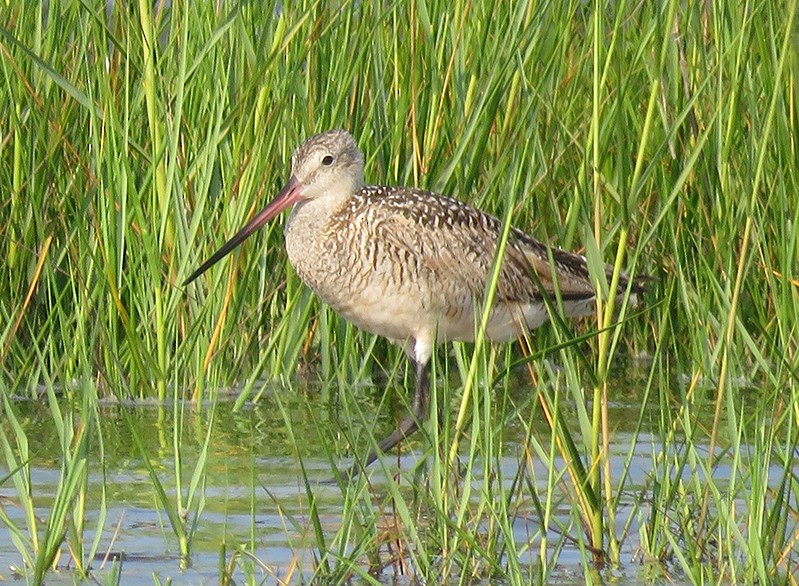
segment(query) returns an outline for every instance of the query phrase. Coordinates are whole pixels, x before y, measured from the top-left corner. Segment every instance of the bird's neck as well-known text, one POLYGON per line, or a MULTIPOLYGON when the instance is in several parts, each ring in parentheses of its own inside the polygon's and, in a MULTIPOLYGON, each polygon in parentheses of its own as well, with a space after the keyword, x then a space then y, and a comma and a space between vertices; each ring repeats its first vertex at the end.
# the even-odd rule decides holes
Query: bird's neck
POLYGON ((320 197, 301 200, 293 207, 285 226, 286 236, 291 232, 296 237, 300 231, 303 238, 321 234, 325 231, 325 226, 345 208, 355 194, 345 191, 331 191, 320 197))

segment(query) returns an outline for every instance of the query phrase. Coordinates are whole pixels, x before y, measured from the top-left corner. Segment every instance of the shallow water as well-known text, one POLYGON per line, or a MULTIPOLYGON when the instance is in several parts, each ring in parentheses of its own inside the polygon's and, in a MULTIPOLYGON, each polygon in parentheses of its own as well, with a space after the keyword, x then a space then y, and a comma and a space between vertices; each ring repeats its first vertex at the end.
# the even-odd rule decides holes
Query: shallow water
MULTIPOLYGON (((314 564, 314 536, 308 513, 308 498, 298 463, 298 452, 313 489, 323 528, 333 533, 342 519, 344 499, 339 486, 321 484, 331 477, 332 464, 322 443, 336 437, 346 446, 333 391, 326 402, 293 391, 281 395, 280 401, 299 445, 293 443, 274 395, 234 413, 232 401, 184 409, 179 443, 183 462, 183 495, 187 492, 213 414, 214 423, 205 482, 196 493, 206 498, 193 540, 189 565, 182 568, 177 542, 164 513, 160 509, 147 468, 129 432, 133 424, 149 458, 174 503, 173 405, 143 404, 119 405, 111 403, 100 408, 105 460, 100 462, 98 445, 94 445, 89 484, 85 540, 88 546, 96 536, 101 492, 105 488, 107 508, 98 555, 92 566, 94 576, 103 581, 116 563, 124 584, 153 583, 154 576, 181 584, 217 584, 221 560, 228 560, 239 544, 255 543, 254 557, 266 565, 253 572, 267 583, 276 583, 276 577, 311 577, 314 564)), ((60 476, 59 448, 46 402, 15 402, 18 419, 23 423, 34 455, 31 476, 38 517, 46 519, 60 476)), ((660 449, 655 435, 643 433, 635 441, 628 472, 630 476, 617 519, 617 534, 621 534, 632 506, 641 500, 640 490, 649 485, 653 453, 660 449)), ((630 452, 631 432, 641 407, 617 399, 612 407, 614 433, 611 462, 614 478, 619 478, 630 452)), ((623 567, 603 576, 621 584, 639 582, 645 570, 637 554, 637 526, 634 520, 622 550, 623 567)), ((552 583, 584 583, 582 554, 576 545, 560 552, 552 583)), ((521 432, 511 424, 505 431, 504 455, 498 463, 502 476, 510 482, 519 467, 521 432)), ((15 580, 11 569, 23 563, 4 526, 0 526, 0 578, 15 580)), ((513 519, 514 538, 527 544, 540 528, 537 515, 513 519)), ((0 503, 12 522, 24 523, 17 506, 12 482, 0 486, 0 503)), ((411 469, 421 456, 422 442, 418 440, 402 448, 401 467, 411 469)), ((49 574, 48 583, 73 582, 74 575, 67 570, 49 574)), ((370 474, 376 493, 386 481, 380 466, 373 466, 370 474)), ((377 391, 362 391, 364 412, 374 410, 377 391)), ((532 568, 537 563, 538 545, 530 545, 528 559, 519 562, 532 568)), ((547 469, 537 460, 534 464, 536 482, 545 484, 547 469)), ((567 520, 573 513, 565 502, 555 513, 567 520)), ((384 572, 386 583, 398 583, 391 569, 384 572)), ((397 462, 396 454, 385 458, 389 465, 397 462)), ((240 569, 233 575, 238 582, 244 579, 240 569)), ((389 430, 391 421, 377 421, 389 430)), ((64 549, 62 570, 69 557, 64 549)), ((478 480, 483 471, 474 470, 478 480)), ((724 466, 715 471, 723 476, 724 466)), ((344 466, 349 460, 335 462, 344 466)))

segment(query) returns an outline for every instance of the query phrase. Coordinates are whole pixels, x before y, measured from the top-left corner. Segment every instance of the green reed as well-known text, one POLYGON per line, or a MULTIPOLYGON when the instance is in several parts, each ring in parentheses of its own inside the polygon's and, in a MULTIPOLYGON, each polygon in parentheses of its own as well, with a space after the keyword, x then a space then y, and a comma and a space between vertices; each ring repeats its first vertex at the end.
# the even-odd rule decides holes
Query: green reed
MULTIPOLYGON (((442 412, 412 444, 423 458, 395 482, 392 454, 374 467, 388 476, 385 486, 360 479, 340 488, 346 512, 334 531, 310 515, 319 579, 412 569, 431 580, 501 576, 509 582, 546 581, 565 548, 580 549, 586 569, 623 564, 624 546, 640 541, 640 559, 660 572, 699 580, 789 580, 797 562, 795 449, 798 423, 799 209, 795 152, 795 4, 666 3, 296 2, 269 8, 259 4, 43 3, 35 7, 11 0, 0 22, 0 225, 6 262, 0 265, 0 385, 4 398, 4 483, 20 495, 24 521, 3 517, 24 563, 39 581, 65 541, 81 575, 101 542, 82 543, 87 441, 99 444, 96 398, 158 399, 174 411, 174 498, 167 496, 167 481, 150 465, 151 480, 185 559, 203 508, 203 482, 218 391, 235 386, 237 409, 267 396, 274 382, 286 394, 302 385, 297 367, 328 384, 308 407, 336 398, 344 423, 335 438, 322 438, 332 465, 375 444, 375 416, 350 397, 352 386, 366 381, 387 386, 380 413, 406 409, 406 365, 398 349, 347 324, 306 290, 285 260, 280 220, 186 290, 177 284, 287 180, 289 153, 310 133, 338 126, 352 130, 366 154, 368 182, 415 185, 453 194, 559 246, 584 251, 600 291, 613 290, 600 267, 652 274, 651 290, 636 307, 602 297, 594 320, 563 324, 551 299, 553 321, 516 348, 458 344, 435 357, 435 407, 442 412), (64 458, 63 483, 42 538, 31 505, 38 497, 25 472, 40 456, 26 451, 25 428, 14 419, 12 395, 36 396, 44 387, 64 458), (612 424, 612 382, 631 357, 644 356, 632 399, 641 403, 632 434, 620 448, 612 424), (203 455, 185 463, 179 437, 185 400, 209 411, 203 455), (646 486, 630 486, 634 452, 642 435, 653 443, 646 486), (508 454, 507 425, 523 429, 516 477, 503 479, 498 462, 508 454), (540 529, 521 543, 513 533, 514 517, 534 514, 540 529), (610 468, 611 451, 625 449, 619 474, 610 468), (519 398, 519 373, 536 384, 519 398), (625 509, 626 495, 638 491, 636 505, 625 509), (179 512, 194 514, 187 526, 179 512)), ((231 547, 220 576, 231 576, 236 563, 258 565, 245 551, 231 547)), ((305 494, 311 504, 319 492, 303 473, 305 494)))
POLYGON ((0 485, 8 484, 13 487, 13 499, 9 499, 9 508, 19 509, 24 519, 23 523, 13 521, 6 508, 0 509, 0 520, 8 529, 14 547, 19 551, 24 565, 14 570, 22 575, 28 575, 33 583, 42 583, 50 570, 61 564, 69 562, 78 577, 85 579, 89 574, 91 562, 101 545, 102 533, 106 518, 106 496, 104 490, 99 496, 99 503, 89 499, 88 484, 91 443, 99 438, 100 467, 103 453, 102 439, 97 432, 98 427, 96 399, 91 392, 84 394, 83 404, 73 412, 72 408, 62 410, 51 381, 47 386, 47 401, 56 433, 57 451, 44 457, 59 457, 61 464, 59 480, 51 502, 47 503, 48 513, 45 519, 39 518, 35 508, 43 506, 31 473, 32 463, 43 454, 31 453, 25 428, 15 414, 13 404, 4 395, 3 410, 9 424, 9 431, 1 430, 2 447, 9 472, 0 485), (88 526, 87 515, 89 506, 98 506, 97 527, 88 526))

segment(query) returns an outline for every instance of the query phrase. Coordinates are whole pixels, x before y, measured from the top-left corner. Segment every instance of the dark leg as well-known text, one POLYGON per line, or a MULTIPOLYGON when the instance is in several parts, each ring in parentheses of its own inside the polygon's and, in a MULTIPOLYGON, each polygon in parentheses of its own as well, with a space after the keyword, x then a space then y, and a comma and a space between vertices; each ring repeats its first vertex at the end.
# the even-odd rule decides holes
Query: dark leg
POLYGON ((363 464, 356 461, 346 473, 342 474, 342 478, 345 482, 355 477, 361 470, 366 468, 377 459, 380 453, 384 453, 392 449, 401 441, 417 431, 426 418, 429 399, 429 385, 426 364, 414 360, 415 374, 415 390, 412 413, 403 419, 396 430, 378 444, 378 450, 371 450, 363 464))
MULTIPOLYGON (((379 447, 380 452, 386 452, 396 446, 400 441, 413 434, 425 420, 427 413, 427 408, 429 401, 429 382, 425 365, 414 362, 416 372, 415 376, 416 380, 415 393, 413 403, 413 412, 402 421, 395 432, 380 442, 379 447)), ((378 455, 375 451, 371 451, 364 464, 365 468, 377 459, 378 455)))

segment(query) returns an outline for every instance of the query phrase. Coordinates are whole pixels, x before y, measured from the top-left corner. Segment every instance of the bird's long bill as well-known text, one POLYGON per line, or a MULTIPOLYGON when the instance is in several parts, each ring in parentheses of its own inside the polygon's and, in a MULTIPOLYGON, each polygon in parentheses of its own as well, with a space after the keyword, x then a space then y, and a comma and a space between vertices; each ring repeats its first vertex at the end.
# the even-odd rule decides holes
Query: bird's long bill
POLYGON ((300 184, 293 175, 290 180, 275 198, 264 208, 259 212, 238 232, 197 269, 183 282, 183 286, 189 284, 228 254, 252 234, 282 211, 296 202, 301 194, 300 184))

